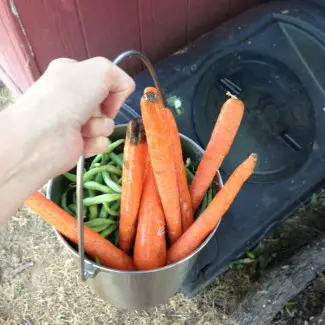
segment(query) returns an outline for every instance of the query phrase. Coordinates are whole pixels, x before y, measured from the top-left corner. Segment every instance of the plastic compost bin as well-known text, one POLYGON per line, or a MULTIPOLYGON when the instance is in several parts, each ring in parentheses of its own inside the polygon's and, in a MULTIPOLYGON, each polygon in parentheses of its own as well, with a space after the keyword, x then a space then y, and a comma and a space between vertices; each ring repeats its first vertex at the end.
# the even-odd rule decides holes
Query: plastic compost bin
MULTIPOLYGON (((184 294, 191 296, 213 281, 215 277, 226 269, 231 261, 239 257, 258 242, 315 192, 324 186, 325 177, 325 1, 273 1, 248 11, 205 35, 155 66, 167 104, 173 109, 181 132, 205 147, 227 90, 240 97, 245 103, 245 116, 233 146, 221 169, 222 176, 225 181, 233 169, 251 152, 257 152, 261 161, 251 181, 246 184, 228 213, 222 220, 219 230, 206 248, 202 251, 183 287, 184 294)), ((146 71, 136 77, 137 89, 127 104, 139 113, 139 101, 144 87, 151 83, 146 71)))

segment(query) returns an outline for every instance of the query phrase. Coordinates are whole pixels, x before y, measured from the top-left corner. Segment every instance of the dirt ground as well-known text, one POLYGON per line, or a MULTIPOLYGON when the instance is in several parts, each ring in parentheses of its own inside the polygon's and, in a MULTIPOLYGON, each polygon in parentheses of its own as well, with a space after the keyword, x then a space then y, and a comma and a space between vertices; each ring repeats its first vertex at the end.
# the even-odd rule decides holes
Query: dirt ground
MULTIPOLYGON (((6 226, 0 226, 0 325, 73 324, 120 324, 179 324, 226 325, 231 324, 229 316, 243 296, 251 287, 256 279, 262 275, 267 266, 271 266, 286 258, 325 228, 325 193, 323 192, 314 199, 310 208, 302 208, 281 227, 265 239, 250 255, 250 262, 246 257, 232 265, 231 269, 218 279, 209 287, 194 298, 186 299, 181 293, 172 298, 167 305, 140 312, 127 312, 118 310, 106 303, 94 294, 88 286, 80 281, 77 267, 72 257, 59 243, 52 228, 23 206, 6 226)), ((288 302, 288 304, 275 320, 275 324, 305 324, 305 320, 320 312, 325 306, 323 280, 321 276, 315 283, 310 286, 303 298, 297 297, 297 301, 288 302), (298 316, 302 305, 308 311, 298 316)), ((9 92, 0 85, 0 108, 11 103, 9 92)))
POLYGON ((75 262, 58 241, 51 227, 46 224, 37 216, 23 207, 12 219, 9 224, 0 228, 0 267, 1 271, 0 286, 1 290, 0 301, 0 324, 12 325, 23 324, 115 324, 228 324, 227 317, 218 311, 214 305, 214 301, 223 301, 228 298, 225 294, 224 283, 214 286, 194 299, 187 300, 180 294, 170 300, 170 304, 144 312, 128 312, 120 311, 112 307, 93 294, 89 288, 79 280, 79 274, 75 262))

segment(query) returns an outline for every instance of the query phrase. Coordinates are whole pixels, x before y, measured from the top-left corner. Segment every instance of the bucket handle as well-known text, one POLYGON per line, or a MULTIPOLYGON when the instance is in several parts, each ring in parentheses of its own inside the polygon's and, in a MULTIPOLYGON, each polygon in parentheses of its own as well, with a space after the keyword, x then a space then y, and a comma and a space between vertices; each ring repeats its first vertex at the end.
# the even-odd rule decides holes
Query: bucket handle
MULTIPOLYGON (((78 230, 78 244, 79 258, 81 277, 82 281, 87 280, 89 276, 94 276, 95 272, 90 271, 90 269, 86 266, 85 262, 84 241, 84 234, 83 199, 84 195, 83 186, 83 182, 84 166, 85 156, 83 152, 78 160, 77 167, 77 181, 76 194, 77 208, 78 230)), ((134 50, 130 50, 123 53, 116 57, 113 63, 117 65, 126 59, 126 58, 134 56, 139 58, 148 70, 150 75, 154 82, 155 88, 157 89, 158 95, 162 98, 160 90, 159 84, 156 73, 153 66, 147 57, 142 53, 138 51, 134 50)))

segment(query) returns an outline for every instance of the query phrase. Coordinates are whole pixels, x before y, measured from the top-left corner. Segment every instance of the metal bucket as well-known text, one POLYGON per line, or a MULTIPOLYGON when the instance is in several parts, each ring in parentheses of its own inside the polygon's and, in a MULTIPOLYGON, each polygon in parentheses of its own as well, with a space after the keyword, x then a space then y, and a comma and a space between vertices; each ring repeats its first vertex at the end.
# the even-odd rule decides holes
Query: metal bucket
MULTIPOLYGON (((108 302, 118 308, 127 309, 145 309, 162 304, 167 303, 168 299, 180 290, 182 284, 196 260, 200 251, 206 246, 218 227, 218 225, 205 241, 190 255, 177 263, 153 270, 149 271, 120 271, 100 266, 86 258, 85 265, 89 275, 87 282, 96 293, 108 302)), ((190 158, 196 166, 199 162, 204 150, 186 136, 180 134, 184 157, 190 158)), ((58 204, 60 196, 65 185, 65 181, 64 177, 60 176, 49 182, 47 193, 47 197, 58 204)), ((56 231, 58 238, 69 251, 79 260, 79 255, 74 245, 56 231)), ((110 138, 112 141, 125 137, 126 129, 127 125, 120 125, 116 127, 114 132, 110 138)), ((220 186, 223 186, 222 180, 219 173, 217 175, 220 186)))

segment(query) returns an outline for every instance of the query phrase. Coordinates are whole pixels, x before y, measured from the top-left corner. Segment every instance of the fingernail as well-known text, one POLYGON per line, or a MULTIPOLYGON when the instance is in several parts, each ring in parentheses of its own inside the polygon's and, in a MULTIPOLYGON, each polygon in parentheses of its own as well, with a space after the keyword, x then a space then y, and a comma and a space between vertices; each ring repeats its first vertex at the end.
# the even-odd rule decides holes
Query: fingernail
POLYGON ((100 136, 99 137, 93 138, 89 138, 85 139, 84 148, 85 156, 88 157, 90 156, 88 155, 98 154, 106 152, 108 147, 111 142, 108 137, 100 136))
POLYGON ((115 124, 113 119, 106 118, 105 121, 105 126, 107 131, 108 129, 109 135, 112 134, 112 133, 114 129, 115 124))
POLYGON ((85 153, 85 158, 89 158, 97 155, 97 153, 85 153))

